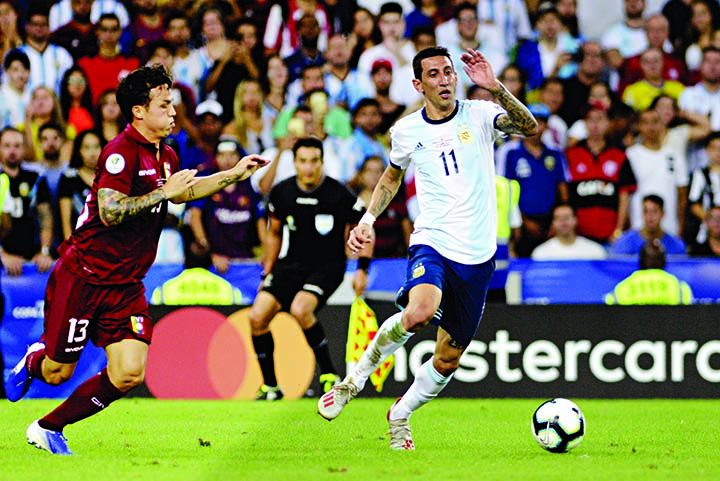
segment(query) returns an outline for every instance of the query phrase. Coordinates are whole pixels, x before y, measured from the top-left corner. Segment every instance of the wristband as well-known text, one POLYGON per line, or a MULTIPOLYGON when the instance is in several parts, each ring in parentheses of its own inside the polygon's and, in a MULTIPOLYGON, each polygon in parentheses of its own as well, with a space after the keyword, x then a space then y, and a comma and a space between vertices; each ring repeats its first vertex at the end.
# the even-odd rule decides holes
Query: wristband
POLYGON ((376 221, 376 217, 367 211, 361 218, 358 224, 366 224, 372 227, 375 221, 376 221))
POLYGON ((358 269, 361 270, 365 271, 367 274, 371 260, 369 257, 361 257, 359 258, 358 259, 358 269))

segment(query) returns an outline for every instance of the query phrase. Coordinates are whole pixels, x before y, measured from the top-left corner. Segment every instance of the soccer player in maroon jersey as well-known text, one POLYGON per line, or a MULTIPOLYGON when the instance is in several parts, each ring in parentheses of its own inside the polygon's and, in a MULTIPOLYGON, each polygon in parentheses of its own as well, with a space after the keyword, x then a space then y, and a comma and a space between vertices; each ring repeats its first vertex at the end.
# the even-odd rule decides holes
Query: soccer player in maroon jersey
POLYGON ((7 398, 17 402, 27 391, 33 378, 56 386, 70 379, 88 339, 106 351, 108 367, 78 387, 65 402, 44 417, 32 423, 27 430, 28 443, 55 454, 72 454, 62 432, 64 427, 96 414, 143 381, 148 349, 153 330, 142 280, 154 260, 169 201, 179 203, 212 195, 230 184, 243 180, 268 161, 256 155, 244 156, 233 168, 197 179, 195 170, 180 170, 178 159, 173 150, 161 141, 173 130, 175 113, 170 88, 173 81, 162 66, 140 67, 123 79, 117 89, 117 99, 123 114, 130 122, 127 128, 104 148, 99 158, 92 189, 74 232, 59 248, 59 257, 49 278, 46 290, 44 332, 40 340, 29 347, 26 354, 9 374, 7 398))

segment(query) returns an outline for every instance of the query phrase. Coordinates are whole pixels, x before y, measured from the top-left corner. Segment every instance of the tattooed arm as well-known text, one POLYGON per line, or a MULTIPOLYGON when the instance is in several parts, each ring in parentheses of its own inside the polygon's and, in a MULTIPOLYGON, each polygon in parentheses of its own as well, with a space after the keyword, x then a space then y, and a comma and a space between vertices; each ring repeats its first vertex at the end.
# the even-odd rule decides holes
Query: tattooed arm
MULTIPOLYGON (((391 166, 386 169, 374 190, 365 215, 369 215, 374 219, 381 215, 388 206, 397 193, 403 181, 404 170, 391 166)), ((365 249, 373 242, 373 230, 371 224, 364 222, 365 217, 364 215, 359 224, 349 233, 348 246, 353 254, 357 254, 365 249)))
POLYGON ((259 168, 271 162, 255 154, 243 157, 233 168, 223 171, 218 172, 212 175, 195 179, 195 183, 177 197, 168 199, 174 203, 181 203, 209 196, 235 183, 239 182, 248 178, 259 168))
POLYGON ((508 134, 520 134, 526 136, 531 136, 536 134, 537 130, 537 121, 524 105, 506 89, 504 85, 498 82, 497 88, 493 89, 488 89, 494 96, 500 105, 508 112, 497 117, 496 124, 497 129, 508 134))
POLYGON ((207 177, 195 178, 196 170, 182 170, 171 175, 163 186, 143 196, 129 196, 116 190, 105 188, 99 189, 98 196, 99 209, 102 222, 107 226, 116 225, 145 213, 149 211, 162 202, 168 200, 176 204, 209 196, 232 184, 247 178, 258 168, 264 165, 268 162, 255 154, 243 158, 231 169, 219 172, 207 177))
POLYGON ((537 122, 527 108, 516 98, 497 80, 489 63, 481 53, 470 49, 461 55, 461 59, 464 64, 463 68, 473 82, 492 93, 499 105, 505 109, 507 113, 499 116, 496 120, 496 128, 508 134, 520 134, 526 136, 536 135, 537 127, 537 122))

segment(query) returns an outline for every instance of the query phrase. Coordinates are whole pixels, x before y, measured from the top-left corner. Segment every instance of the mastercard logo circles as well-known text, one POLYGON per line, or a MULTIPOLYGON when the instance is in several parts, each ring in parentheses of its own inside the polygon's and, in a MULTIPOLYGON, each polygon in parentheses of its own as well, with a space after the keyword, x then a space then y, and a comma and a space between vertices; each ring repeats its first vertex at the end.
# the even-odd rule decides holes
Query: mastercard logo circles
MULTIPOLYGON (((173 311, 155 322, 152 344, 149 349, 145 383, 154 397, 162 399, 254 399, 258 389, 263 382, 252 343, 248 313, 249 307, 227 316, 207 307, 185 307, 173 311)), ((274 358, 277 377, 286 399, 296 399, 302 397, 312 381, 315 371, 315 361, 314 356, 297 321, 289 314, 279 313, 269 325, 275 342, 274 358)))

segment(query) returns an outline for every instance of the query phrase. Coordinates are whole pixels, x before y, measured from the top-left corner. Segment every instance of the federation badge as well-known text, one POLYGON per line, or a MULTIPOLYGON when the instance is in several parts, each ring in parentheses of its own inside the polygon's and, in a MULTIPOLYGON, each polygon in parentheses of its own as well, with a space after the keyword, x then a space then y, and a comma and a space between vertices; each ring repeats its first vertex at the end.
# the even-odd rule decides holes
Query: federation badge
POLYGON ((459 140, 463 143, 470 143, 472 140, 472 135, 470 130, 466 128, 462 130, 461 130, 459 134, 459 140))
POLYGON ((30 191, 30 187, 28 183, 26 182, 22 182, 19 186, 19 192, 21 197, 27 197, 30 191))
POLYGON ((555 165, 555 158, 549 155, 544 158, 544 163, 545 167, 548 171, 552 171, 554 169, 555 165))
POLYGON ((124 169, 125 165, 125 159, 121 154, 117 153, 113 153, 107 158, 106 163, 106 169, 109 173, 114 174, 118 174, 124 169))
POLYGON ((131 316, 130 321, 131 319, 131 325, 134 332, 139 335, 143 335, 145 333, 144 320, 143 316, 131 316))
POLYGON ((412 275, 413 279, 417 279, 425 274, 425 268, 423 264, 419 263, 413 267, 412 275))
POLYGON ((334 223, 334 217, 330 214, 316 214, 315 219, 315 226, 318 233, 322 235, 326 235, 333 229, 334 223))

